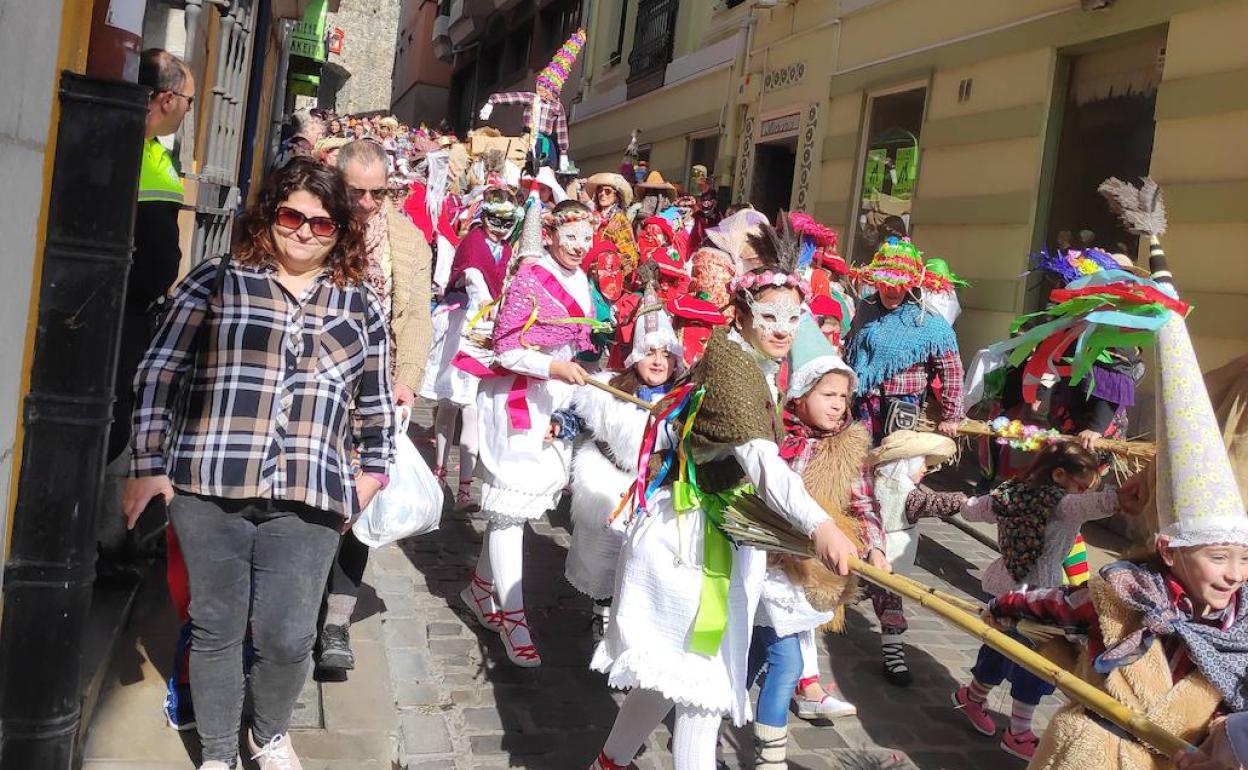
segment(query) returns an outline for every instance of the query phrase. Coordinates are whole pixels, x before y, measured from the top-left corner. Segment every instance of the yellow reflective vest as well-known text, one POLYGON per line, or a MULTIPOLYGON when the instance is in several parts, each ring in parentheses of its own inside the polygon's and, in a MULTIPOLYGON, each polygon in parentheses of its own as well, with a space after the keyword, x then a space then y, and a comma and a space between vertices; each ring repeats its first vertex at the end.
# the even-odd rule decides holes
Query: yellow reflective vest
POLYGON ((150 138, 145 143, 143 153, 138 198, 139 202, 161 201, 182 204, 184 193, 183 181, 178 172, 168 151, 156 138, 150 138))

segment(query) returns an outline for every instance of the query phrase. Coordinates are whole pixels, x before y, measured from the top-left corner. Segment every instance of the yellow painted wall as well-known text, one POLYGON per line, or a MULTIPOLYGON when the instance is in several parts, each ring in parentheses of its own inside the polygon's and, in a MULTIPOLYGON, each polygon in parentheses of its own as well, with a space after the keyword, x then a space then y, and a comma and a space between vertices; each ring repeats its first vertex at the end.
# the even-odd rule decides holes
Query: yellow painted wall
POLYGON ((1248 46, 1243 45, 1248 24, 1248 1, 1220 2, 1174 16, 1169 27, 1165 69, 1158 99, 1158 114, 1151 173, 1168 192, 1171 227, 1164 241, 1179 288, 1194 307, 1189 322, 1202 368, 1208 370, 1248 351, 1248 257, 1243 246, 1248 240, 1248 158, 1241 149, 1248 130, 1248 46), (1203 83, 1212 85, 1201 100, 1182 97, 1203 83), (1227 110, 1223 99, 1240 108, 1227 110))

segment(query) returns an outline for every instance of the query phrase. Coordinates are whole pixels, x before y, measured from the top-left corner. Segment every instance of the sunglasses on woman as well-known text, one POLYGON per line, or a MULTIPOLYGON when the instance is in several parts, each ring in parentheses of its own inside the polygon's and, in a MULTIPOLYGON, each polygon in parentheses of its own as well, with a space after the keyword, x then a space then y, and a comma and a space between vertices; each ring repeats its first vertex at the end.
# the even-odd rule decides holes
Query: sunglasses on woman
POLYGON ((314 236, 321 238, 328 238, 334 236, 340 227, 332 218, 318 216, 308 217, 301 212, 292 208, 282 206, 277 208, 274 222, 281 228, 292 231, 298 231, 305 222, 309 225, 309 229, 314 236))

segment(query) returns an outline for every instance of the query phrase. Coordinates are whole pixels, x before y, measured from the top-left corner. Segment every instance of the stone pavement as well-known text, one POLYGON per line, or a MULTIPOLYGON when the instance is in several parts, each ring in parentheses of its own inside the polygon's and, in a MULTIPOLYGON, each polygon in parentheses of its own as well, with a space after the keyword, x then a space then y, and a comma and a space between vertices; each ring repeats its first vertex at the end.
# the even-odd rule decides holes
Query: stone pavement
MULTIPOLYGON (((621 695, 608 690, 603 676, 590 671, 590 603, 567 584, 562 575, 568 539, 566 505, 525 533, 525 597, 544 665, 532 671, 510 665, 497 635, 479 628, 458 598, 479 550, 483 526, 469 514, 446 513, 440 531, 377 551, 372 563, 376 593, 384 607, 383 632, 399 710, 401 760, 409 769, 526 768, 533 770, 574 770, 587 767, 610 729, 621 695)), ((791 718, 790 765, 794 770, 821 770, 825 768, 956 770, 985 767, 1020 768, 1025 764, 998 750, 994 741, 975 734, 949 704, 950 693, 966 679, 978 648, 974 640, 921 609, 909 607, 913 687, 894 688, 880 677, 879 642, 869 601, 850 608, 846 634, 821 639, 821 670, 834 674, 846 696, 859 706, 859 717, 816 725, 791 718)), ((982 599, 978 574, 997 554, 953 526, 925 522, 915 578, 968 598, 982 599)), ((749 731, 725 731, 720 757, 727 768, 751 768, 749 731)), ((671 768, 668 726, 654 734, 636 764, 641 770, 671 768)), ((1006 688, 997 688, 989 703, 1004 726, 1010 703, 1006 688)), ((1056 695, 1044 704, 1036 724, 1042 727, 1060 702, 1056 695)), ((417 410, 413 423, 432 424, 428 408, 417 410)))

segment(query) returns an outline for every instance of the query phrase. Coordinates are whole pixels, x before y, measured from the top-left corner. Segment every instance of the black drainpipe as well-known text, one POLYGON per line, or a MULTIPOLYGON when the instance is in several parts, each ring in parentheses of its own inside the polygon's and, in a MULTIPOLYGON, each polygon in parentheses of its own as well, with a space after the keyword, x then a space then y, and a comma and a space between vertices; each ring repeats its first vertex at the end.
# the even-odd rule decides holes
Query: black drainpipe
POLYGON ((94 519, 100 502, 124 293, 131 258, 133 226, 148 93, 146 87, 63 72, 59 95, 61 108, 48 210, 30 388, 24 403, 24 437, 11 544, 5 566, 0 641, 0 770, 65 770, 74 766, 81 711, 80 676, 83 638, 91 603, 95 549, 94 519))

